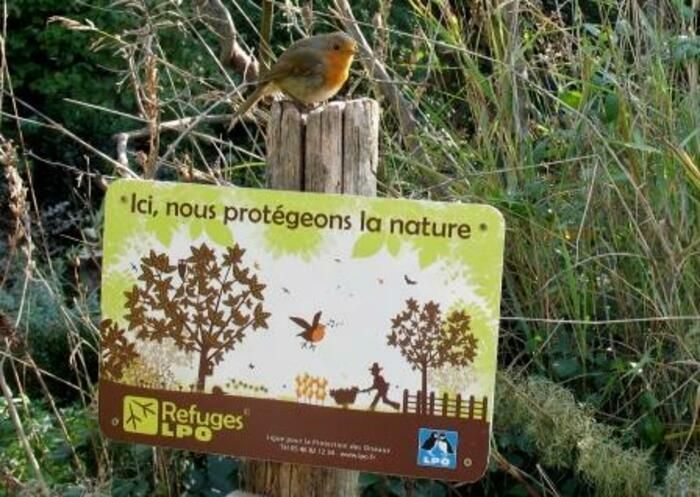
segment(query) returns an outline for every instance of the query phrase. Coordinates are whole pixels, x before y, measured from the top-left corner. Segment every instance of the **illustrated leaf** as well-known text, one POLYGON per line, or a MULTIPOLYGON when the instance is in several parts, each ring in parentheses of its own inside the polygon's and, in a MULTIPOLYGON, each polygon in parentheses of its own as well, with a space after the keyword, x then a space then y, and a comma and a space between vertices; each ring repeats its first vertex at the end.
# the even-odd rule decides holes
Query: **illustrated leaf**
POLYGON ((205 233, 208 235, 208 238, 221 246, 229 246, 233 245, 233 236, 230 230, 224 225, 217 223, 205 223, 204 228, 205 233))
POLYGON ((235 311, 234 311, 232 320, 236 326, 243 326, 247 323, 248 319, 244 314, 237 310, 235 311))
POLYGON ((223 257, 223 261, 225 266, 233 266, 242 263, 242 257, 245 252, 237 243, 232 247, 228 247, 226 253, 223 257))
POLYGON ((438 258, 438 252, 432 250, 428 247, 422 247, 419 251, 419 265, 422 270, 434 263, 438 258))
POLYGON ((386 244, 388 252, 393 257, 397 257, 400 251, 401 243, 397 237, 391 236, 387 238, 386 244))
POLYGON ((146 221, 146 231, 155 235, 156 239, 164 246, 170 246, 174 235, 181 225, 181 221, 178 217, 158 216, 159 217, 148 218, 146 221))
POLYGON ((135 349, 135 345, 129 342, 125 335, 125 331, 110 319, 104 319, 100 325, 102 351, 101 360, 101 375, 106 378, 117 381, 122 378, 125 369, 139 356, 135 349))
POLYGON ((268 328, 267 320, 272 314, 264 311, 261 303, 258 303, 255 309, 254 314, 254 323, 253 327, 256 329, 261 328, 268 328))
POLYGON ((373 256, 379 252, 384 244, 385 237, 379 234, 371 233, 365 233, 358 238, 353 247, 352 254, 352 258, 365 258, 373 256))
POLYGON ((267 286, 263 284, 257 283, 257 277, 253 277, 249 283, 250 291, 253 297, 262 301, 263 297, 262 290, 267 286))

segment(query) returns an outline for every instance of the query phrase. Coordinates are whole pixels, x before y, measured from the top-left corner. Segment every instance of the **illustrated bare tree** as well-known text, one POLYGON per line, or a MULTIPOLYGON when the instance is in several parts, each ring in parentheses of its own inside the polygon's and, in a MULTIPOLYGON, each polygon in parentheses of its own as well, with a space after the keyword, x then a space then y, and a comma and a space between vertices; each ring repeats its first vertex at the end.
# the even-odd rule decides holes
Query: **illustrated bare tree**
POLYGON ((125 371, 132 362, 136 360, 139 356, 135 349, 135 344, 129 341, 125 335, 125 330, 117 325, 117 323, 110 319, 104 319, 100 324, 101 348, 101 376, 112 381, 117 381, 121 379, 125 371))
POLYGON ((196 391, 204 391, 206 379, 223 359, 226 353, 235 349, 244 339, 249 330, 268 329, 267 319, 271 315, 263 309, 263 291, 266 286, 259 281, 243 263, 244 250, 237 244, 228 248, 219 258, 211 248, 204 243, 199 247, 191 247, 189 257, 172 262, 167 254, 159 254, 152 250, 149 255, 141 259, 139 281, 126 293, 127 301, 125 305, 129 312, 125 317, 136 337, 143 340, 152 340, 160 343, 166 338, 171 338, 180 350, 198 355, 199 359, 196 387, 196 391))
POLYGON ((443 317, 439 304, 431 300, 421 306, 413 299, 408 299, 404 310, 392 319, 390 332, 387 336, 389 346, 397 347, 414 370, 421 371, 421 399, 420 412, 427 413, 427 403, 428 373, 430 369, 442 367, 446 365, 459 366, 467 366, 474 361, 479 342, 470 329, 471 317, 462 310, 455 310, 443 317))

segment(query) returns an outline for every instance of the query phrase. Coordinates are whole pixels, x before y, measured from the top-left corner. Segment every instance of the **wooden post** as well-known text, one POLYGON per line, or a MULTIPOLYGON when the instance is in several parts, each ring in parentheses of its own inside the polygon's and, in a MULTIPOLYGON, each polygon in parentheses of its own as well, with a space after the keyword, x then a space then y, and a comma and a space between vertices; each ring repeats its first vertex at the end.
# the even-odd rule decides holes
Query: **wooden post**
MULTIPOLYGON (((268 128, 267 157, 268 184, 271 189, 340 193, 376 196, 376 173, 378 158, 379 105, 369 98, 343 102, 332 102, 305 115, 291 102, 273 102, 268 128)), ((358 472, 269 462, 248 461, 244 470, 244 490, 269 497, 351 497, 359 495, 358 472)))

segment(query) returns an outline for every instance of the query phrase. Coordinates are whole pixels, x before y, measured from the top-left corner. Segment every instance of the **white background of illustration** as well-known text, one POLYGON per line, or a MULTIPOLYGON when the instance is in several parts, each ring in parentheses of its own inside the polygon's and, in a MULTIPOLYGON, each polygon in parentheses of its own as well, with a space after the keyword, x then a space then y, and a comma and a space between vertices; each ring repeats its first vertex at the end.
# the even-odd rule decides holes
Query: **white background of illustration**
MULTIPOLYGON (((470 308, 485 310, 486 303, 465 278, 455 278, 443 262, 437 262, 424 269, 419 267, 417 254, 405 243, 397 256, 391 256, 383 249, 373 257, 352 259, 351 253, 359 232, 326 230, 315 255, 308 261, 296 255, 278 255, 264 249, 264 225, 236 224, 232 231, 235 241, 247 250, 242 261, 266 285, 264 307, 271 315, 267 330, 247 331, 245 339, 229 352, 206 380, 207 391, 217 384, 227 391, 226 383, 233 379, 267 387, 269 397, 295 399, 294 376, 305 373, 328 379, 328 389, 371 386, 373 378, 369 370, 375 361, 383 367, 382 375, 391 384, 389 398, 400 403, 404 387, 415 393, 420 387, 420 372, 413 369, 397 348, 386 345, 391 319, 405 308, 405 301, 412 297, 421 305, 429 300, 439 301, 444 317, 449 305, 460 301, 470 308), (302 347, 303 341, 297 334, 302 331, 288 316, 300 316, 310 322, 317 310, 323 310, 322 321, 326 325, 332 319, 337 325, 327 328, 327 335, 314 349, 302 347), (405 275, 418 283, 410 286, 404 280, 405 275)), ((175 234, 169 247, 162 246, 153 236, 128 240, 128 249, 110 270, 136 273, 133 269, 150 250, 167 253, 173 261, 189 256, 191 246, 205 242, 216 250, 218 259, 223 248, 203 236, 193 240, 185 226, 175 234)), ((492 396, 494 379, 492 374, 479 375, 470 369, 452 369, 448 383, 462 385, 463 395, 492 396)), ((192 357, 191 366, 173 366, 173 372, 178 381, 186 385, 197 381, 197 354, 192 357)), ((442 385, 438 380, 445 377, 433 369, 428 374, 429 384, 438 394, 442 385)), ((359 394, 354 407, 367 407, 373 399, 374 392, 359 394)), ((471 328, 481 342, 496 331, 471 328)), ((333 400, 328 396, 324 404, 333 405, 333 400)))

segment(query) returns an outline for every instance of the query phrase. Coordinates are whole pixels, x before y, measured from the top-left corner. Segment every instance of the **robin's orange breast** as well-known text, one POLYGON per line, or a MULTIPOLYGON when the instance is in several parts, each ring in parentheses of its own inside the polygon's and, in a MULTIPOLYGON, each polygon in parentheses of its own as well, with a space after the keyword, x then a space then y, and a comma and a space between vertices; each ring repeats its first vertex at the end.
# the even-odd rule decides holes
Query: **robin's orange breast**
POLYGON ((309 332, 309 341, 314 342, 318 342, 322 340, 324 338, 325 334, 325 326, 323 325, 317 325, 316 327, 312 328, 309 332))
POLYGON ((341 88, 349 76, 349 72, 354 54, 350 52, 330 51, 326 56, 325 86, 330 89, 337 91, 341 88))

